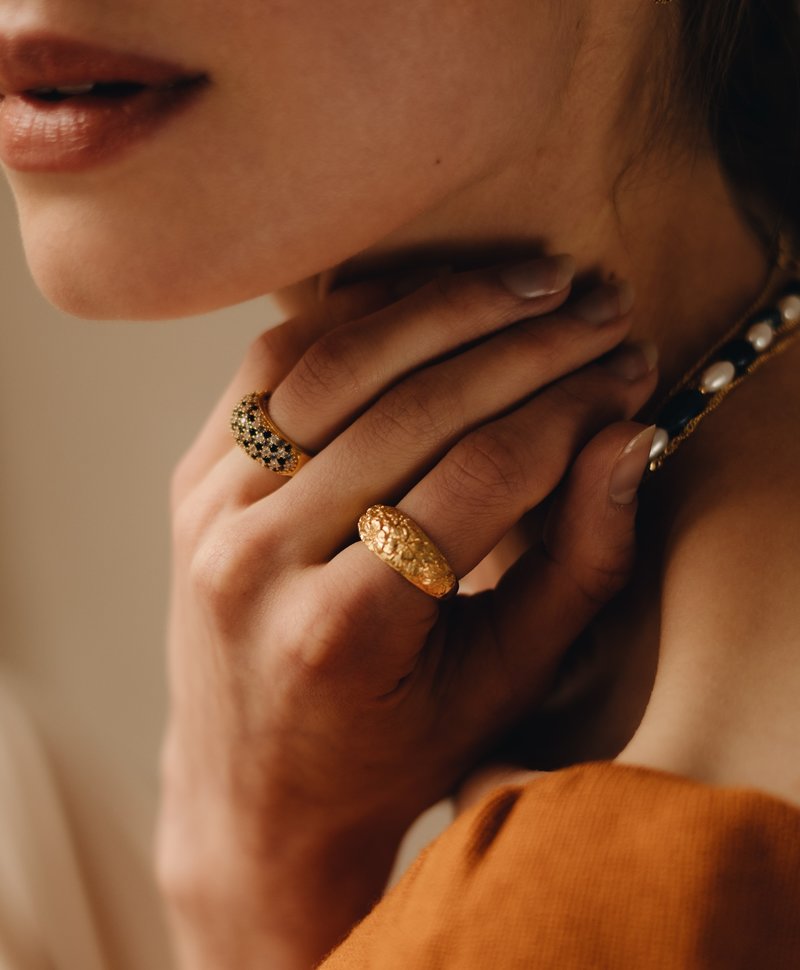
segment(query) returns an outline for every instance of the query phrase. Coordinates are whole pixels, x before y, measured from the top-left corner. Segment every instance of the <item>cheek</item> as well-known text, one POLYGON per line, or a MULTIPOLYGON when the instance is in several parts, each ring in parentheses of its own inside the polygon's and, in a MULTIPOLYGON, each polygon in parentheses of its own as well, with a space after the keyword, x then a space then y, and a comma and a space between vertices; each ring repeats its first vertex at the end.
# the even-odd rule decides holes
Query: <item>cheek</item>
MULTIPOLYGON (((485 52, 501 47, 502 37, 489 43, 477 20, 430 6, 430 24, 405 25, 381 3, 358 10, 360 22, 373 18, 360 33, 352 23, 309 16, 309 3, 272 7, 273 20, 244 35, 238 23, 225 48, 237 54, 219 65, 204 99, 149 141, 105 168, 69 176, 12 175, 30 268, 44 295, 67 312, 90 318, 168 318, 208 311, 279 289, 353 256, 426 211, 459 187, 483 176, 513 137, 521 82, 511 58, 492 57, 485 52)), ((218 30, 234 30, 220 22, 218 30)))
POLYGON ((35 280, 45 296, 68 313, 91 318, 159 318, 203 312, 258 296, 309 276, 356 253, 434 203, 452 181, 454 170, 444 131, 435 125, 427 138, 422 123, 414 132, 382 127, 379 113, 371 125, 365 111, 353 118, 333 110, 323 117, 317 109, 297 114, 271 131, 244 111, 222 109, 224 124, 209 118, 210 137, 199 124, 184 137, 158 138, 121 164, 91 174, 53 177, 12 175, 28 261, 35 280))
POLYGON ((76 176, 67 190, 64 178, 12 177, 29 268, 43 294, 58 307, 79 317, 148 319, 174 317, 209 311, 279 289, 352 256, 434 203, 448 186, 446 144, 436 156, 429 140, 423 149, 396 144, 397 131, 378 132, 364 145, 343 135, 348 129, 360 134, 364 127, 341 116, 329 130, 313 115, 298 117, 274 138, 254 124, 237 123, 233 113, 228 135, 218 125, 216 138, 189 138, 183 143, 140 152, 121 167, 88 177, 76 176), (301 120, 316 134, 312 142, 300 125, 301 120))

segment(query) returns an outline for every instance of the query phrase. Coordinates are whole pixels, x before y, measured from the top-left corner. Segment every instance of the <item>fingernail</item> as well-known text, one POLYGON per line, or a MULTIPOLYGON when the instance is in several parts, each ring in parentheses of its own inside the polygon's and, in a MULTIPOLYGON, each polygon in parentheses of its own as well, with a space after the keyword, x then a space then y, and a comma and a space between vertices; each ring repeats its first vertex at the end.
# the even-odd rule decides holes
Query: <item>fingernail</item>
POLYGON ((591 291, 576 302, 571 312, 580 319, 592 325, 599 325, 626 314, 632 308, 634 300, 634 291, 630 283, 626 281, 617 281, 603 284, 591 291))
POLYGON ((434 266, 418 269, 400 277, 391 284, 391 292, 395 299, 400 299, 419 289, 440 274, 452 271, 453 267, 448 264, 439 264, 434 266))
POLYGON ((611 474, 609 486, 609 497, 612 503, 619 505, 629 505, 634 501, 650 457, 650 451, 656 428, 654 423, 640 432, 629 442, 617 458, 611 474))
POLYGON ((632 382, 636 381, 650 373, 656 366, 658 362, 658 347, 650 340, 622 345, 609 355, 603 363, 613 374, 625 380, 632 382))
POLYGON ((502 282, 511 293, 521 298, 528 299, 557 293, 567 287, 575 275, 576 267, 574 259, 568 255, 556 255, 556 256, 536 258, 504 267, 499 274, 502 282))

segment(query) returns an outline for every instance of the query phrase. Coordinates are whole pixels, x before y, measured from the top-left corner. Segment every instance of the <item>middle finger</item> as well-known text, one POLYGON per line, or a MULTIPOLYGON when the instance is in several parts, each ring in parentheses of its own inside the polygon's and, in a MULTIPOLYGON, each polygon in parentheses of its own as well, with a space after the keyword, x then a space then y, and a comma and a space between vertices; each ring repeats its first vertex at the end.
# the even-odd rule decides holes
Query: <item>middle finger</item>
MULTIPOLYGON (((534 320, 524 320, 451 359, 420 370, 393 387, 328 446, 278 493, 288 503, 284 513, 308 526, 294 540, 295 552, 302 561, 324 561, 351 536, 355 518, 376 500, 390 504, 421 478, 460 437, 515 407, 552 382, 608 352, 623 340, 630 327, 631 294, 624 284, 606 284, 572 306, 534 320), (603 303, 607 306, 605 323, 598 323, 595 310, 603 303)), ((256 515, 264 516, 259 503, 253 507, 256 515)))

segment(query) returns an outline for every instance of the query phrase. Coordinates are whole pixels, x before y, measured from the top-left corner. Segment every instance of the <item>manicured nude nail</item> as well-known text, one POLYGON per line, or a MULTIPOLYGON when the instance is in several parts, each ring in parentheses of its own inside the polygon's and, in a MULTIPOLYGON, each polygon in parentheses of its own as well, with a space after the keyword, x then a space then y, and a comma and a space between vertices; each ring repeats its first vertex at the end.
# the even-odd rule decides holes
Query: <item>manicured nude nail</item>
POLYGON ((651 425, 643 430, 632 439, 619 455, 612 471, 609 484, 609 497, 612 503, 619 505, 629 505, 633 502, 649 461, 651 448, 657 425, 651 425))
POLYGON ((603 284, 591 291, 576 302, 572 311, 577 317, 592 325, 600 325, 617 318, 629 312, 633 305, 634 299, 633 287, 626 281, 617 281, 603 284))
POLYGON ((625 380, 634 382, 650 373, 656 366, 658 362, 658 348, 652 341, 641 341, 643 342, 624 344, 615 350, 604 362, 608 370, 625 380))
POLYGON ((500 279, 510 292, 521 298, 528 299, 554 294, 566 288, 574 277, 576 266, 572 257, 568 255, 557 255, 557 256, 537 258, 505 267, 500 272, 500 279))

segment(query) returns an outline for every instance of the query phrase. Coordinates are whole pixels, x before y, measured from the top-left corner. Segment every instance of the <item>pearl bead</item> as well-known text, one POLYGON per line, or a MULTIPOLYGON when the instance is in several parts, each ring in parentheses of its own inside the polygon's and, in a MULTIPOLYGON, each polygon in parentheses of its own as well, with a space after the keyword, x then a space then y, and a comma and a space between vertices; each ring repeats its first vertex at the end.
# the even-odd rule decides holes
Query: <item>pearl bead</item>
POLYGON ((773 330, 778 330, 781 326, 783 321, 778 309, 766 309, 750 320, 751 324, 766 323, 770 325, 773 330))
POLYGON ((774 330, 769 322, 764 321, 753 324, 748 330, 746 334, 746 338, 756 351, 761 352, 770 346, 774 338, 774 330))
POLYGON ((649 455, 649 460, 651 461, 659 457, 665 451, 669 441, 669 436, 666 430, 662 428, 656 428, 649 455))
POLYGON ((731 383, 735 376, 736 372, 736 368, 732 362, 726 360, 713 363, 703 372, 700 383, 700 389, 705 393, 709 394, 714 393, 731 383))
POLYGON ((791 293, 779 299, 778 306, 784 323, 788 324, 792 324, 800 321, 800 295, 791 293))

